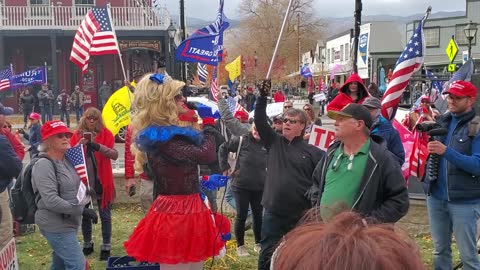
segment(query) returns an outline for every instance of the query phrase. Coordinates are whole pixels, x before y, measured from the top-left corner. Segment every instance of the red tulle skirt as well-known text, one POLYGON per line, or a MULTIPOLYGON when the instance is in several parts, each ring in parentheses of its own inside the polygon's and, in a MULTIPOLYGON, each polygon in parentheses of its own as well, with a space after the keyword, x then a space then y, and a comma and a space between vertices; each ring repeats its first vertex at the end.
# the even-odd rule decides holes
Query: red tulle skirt
POLYGON ((142 261, 168 264, 187 263, 204 261, 210 257, 217 255, 224 245, 219 232, 219 228, 215 225, 211 212, 202 201, 199 194, 194 194, 190 195, 182 195, 160 196, 154 201, 148 213, 140 222, 124 245, 127 254, 138 261, 142 261))

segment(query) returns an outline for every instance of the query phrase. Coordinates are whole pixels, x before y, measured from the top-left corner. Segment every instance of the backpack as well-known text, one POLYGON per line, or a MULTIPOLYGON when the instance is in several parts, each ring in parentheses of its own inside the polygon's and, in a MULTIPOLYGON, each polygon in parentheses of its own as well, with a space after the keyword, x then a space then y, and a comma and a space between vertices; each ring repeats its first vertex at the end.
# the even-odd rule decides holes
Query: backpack
POLYGON ((12 214, 14 219, 21 224, 35 224, 35 213, 37 209, 37 204, 40 199, 39 193, 33 191, 32 182, 32 171, 33 167, 38 160, 42 159, 48 159, 53 165, 55 173, 55 176, 57 176, 57 169, 55 164, 51 158, 44 154, 39 154, 28 163, 22 170, 16 181, 16 182, 11 192, 12 214))

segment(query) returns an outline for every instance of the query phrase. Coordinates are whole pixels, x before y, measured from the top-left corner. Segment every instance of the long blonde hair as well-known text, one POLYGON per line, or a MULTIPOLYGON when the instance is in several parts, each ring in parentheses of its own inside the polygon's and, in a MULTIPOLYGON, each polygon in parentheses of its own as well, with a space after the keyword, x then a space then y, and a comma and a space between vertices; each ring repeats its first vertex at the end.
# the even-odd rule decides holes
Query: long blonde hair
MULTIPOLYGON (((180 81, 165 77, 164 83, 160 84, 149 79, 152 74, 146 74, 137 85, 135 91, 135 95, 133 105, 136 111, 132 118, 132 136, 135 137, 138 132, 151 125, 168 126, 173 125, 177 125, 178 121, 178 109, 175 101, 175 97, 181 94, 181 90, 185 83, 180 81)), ((145 162, 146 157, 144 153, 140 154, 132 146, 132 150, 138 153, 135 156, 135 169, 139 170, 145 162)))

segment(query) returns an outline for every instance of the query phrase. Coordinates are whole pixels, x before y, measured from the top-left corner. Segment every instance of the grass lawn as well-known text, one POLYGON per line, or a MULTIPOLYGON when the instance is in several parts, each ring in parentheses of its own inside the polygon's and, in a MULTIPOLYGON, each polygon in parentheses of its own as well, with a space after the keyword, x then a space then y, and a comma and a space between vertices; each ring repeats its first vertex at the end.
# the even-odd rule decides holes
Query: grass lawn
MULTIPOLYGON (((20 269, 24 269, 28 270, 33 269, 38 270, 49 269, 51 256, 51 251, 45 239, 38 232, 17 238, 17 252, 20 269)), ((112 212, 113 223, 112 242, 112 256, 123 256, 125 253, 122 245, 143 215, 143 213, 139 205, 133 204, 116 204, 112 212)), ((422 257, 426 265, 431 269, 432 261, 432 241, 428 229, 428 223, 425 225, 425 210, 423 206, 412 206, 409 213, 399 224, 402 229, 410 233, 410 235, 416 242, 421 250, 422 257)), ((236 269, 240 270, 257 269, 257 255, 253 250, 253 234, 250 229, 246 234, 245 244, 248 248, 251 256, 240 258, 237 257, 235 251, 236 246, 235 241, 228 242, 227 247, 228 253, 224 258, 215 260, 211 269, 236 269)), ((94 230, 95 252, 87 258, 90 264, 90 269, 98 270, 102 270, 106 268, 106 263, 98 260, 99 256, 101 241, 101 228, 99 224, 94 226, 94 230)), ((454 261, 458 262, 458 253, 456 247, 454 247, 454 261)), ((205 265, 204 269, 210 269, 211 261, 208 261, 205 265)), ((81 239, 81 233, 78 238, 81 239)))

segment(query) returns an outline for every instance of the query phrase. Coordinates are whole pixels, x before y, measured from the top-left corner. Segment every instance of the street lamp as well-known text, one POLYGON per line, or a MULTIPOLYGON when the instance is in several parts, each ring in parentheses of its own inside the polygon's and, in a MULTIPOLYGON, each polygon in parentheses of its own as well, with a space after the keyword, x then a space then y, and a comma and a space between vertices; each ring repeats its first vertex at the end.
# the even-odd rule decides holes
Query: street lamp
POLYGON ((169 37, 169 45, 170 63, 170 72, 173 77, 174 75, 174 62, 172 49, 173 41, 174 38, 177 30, 173 24, 172 20, 167 30, 169 37))
POLYGON ((475 37, 477 32, 477 23, 473 23, 471 20, 465 28, 464 27, 464 32, 466 37, 468 40, 468 59, 472 58, 471 57, 471 45, 472 41, 475 37))

